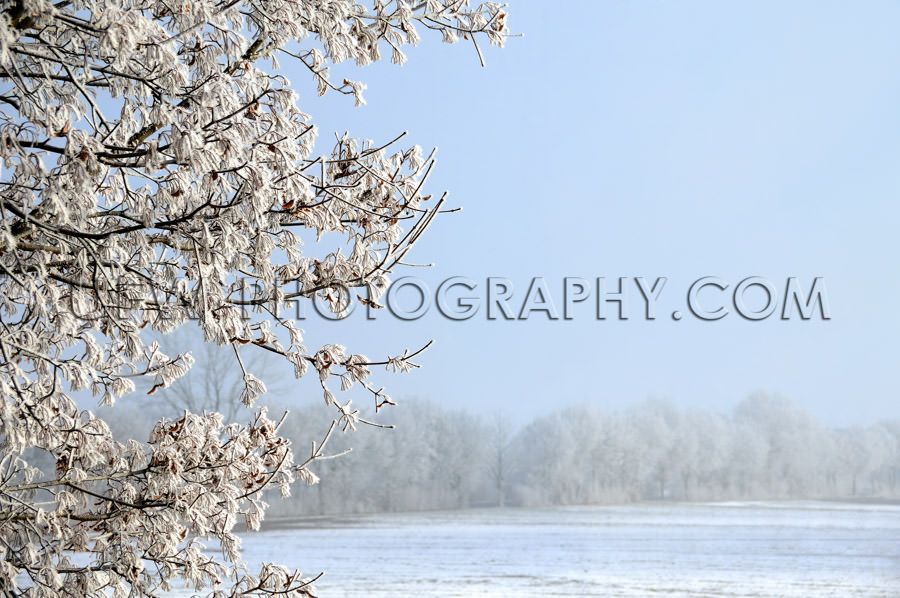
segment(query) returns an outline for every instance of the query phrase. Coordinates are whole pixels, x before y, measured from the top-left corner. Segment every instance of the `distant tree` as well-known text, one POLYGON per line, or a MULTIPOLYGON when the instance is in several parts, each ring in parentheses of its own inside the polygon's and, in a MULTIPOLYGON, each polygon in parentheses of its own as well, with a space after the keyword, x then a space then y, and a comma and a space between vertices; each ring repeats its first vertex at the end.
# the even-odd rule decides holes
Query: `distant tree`
POLYGON ((880 424, 866 428, 866 442, 870 456, 869 464, 870 484, 871 495, 877 495, 883 493, 889 485, 889 474, 896 451, 896 440, 891 433, 888 426, 880 424))
POLYGON ((760 485, 768 460, 769 446, 767 440, 759 430, 750 422, 733 422, 731 426, 731 449, 729 453, 727 470, 733 481, 734 489, 734 496, 745 498, 759 498, 760 492, 760 485))
POLYGON ((885 472, 890 493, 892 494, 896 492, 898 488, 898 481, 900 481, 900 420, 890 420, 881 423, 884 428, 891 436, 892 440, 888 446, 888 454, 886 455, 885 472))
MULTIPOLYGON (((162 350, 168 353, 170 346, 176 353, 179 348, 197 346, 191 352, 193 364, 188 372, 170 385, 166 392, 158 393, 157 404, 148 406, 155 412, 163 412, 169 417, 178 415, 185 410, 193 413, 214 412, 222 413, 225 422, 234 421, 246 407, 237 399, 244 389, 243 371, 237 365, 231 347, 202 342, 192 330, 182 328, 170 334, 162 336, 159 341, 162 350)), ((277 376, 275 358, 281 356, 265 351, 254 350, 242 356, 245 368, 258 378, 266 381, 266 388, 269 395, 281 396, 289 388, 288 379, 277 376)))
POLYGON ((495 494, 496 505, 503 508, 506 504, 511 465, 510 456, 511 434, 509 420, 499 413, 493 416, 489 433, 490 453, 489 471, 495 494))
POLYGON ((697 429, 698 440, 697 463, 697 481, 700 486, 703 495, 718 499, 723 498, 727 491, 730 483, 728 471, 731 465, 729 459, 733 442, 733 427, 730 421, 724 415, 703 411, 691 410, 687 415, 688 425, 697 429))
POLYGON ((350 402, 338 401, 329 384, 337 377, 343 391, 359 384, 371 393, 376 408, 392 402, 369 378, 372 366, 409 371, 415 352, 375 362, 333 343, 308 351, 301 333, 284 314, 292 301, 318 296, 340 312, 353 287, 374 302, 385 289, 390 275, 440 211, 444 200, 422 192, 433 162, 416 147, 397 149, 398 138, 380 145, 340 136, 330 154, 313 154, 316 130, 277 64, 288 58, 311 75, 321 95, 330 90, 362 100, 363 84, 329 78, 329 64, 350 61, 365 66, 390 51, 392 63, 404 62, 403 46, 419 42, 419 29, 435 30, 447 41, 503 44, 506 14, 500 5, 438 0, 409 4, 403 1, 229 0, 5 0, 0 7, 0 266, 0 591, 7 596, 151 596, 168 589, 174 579, 221 596, 308 594, 310 580, 282 566, 268 564, 251 574, 241 564, 235 523, 258 527, 266 506, 259 496, 269 486, 287 492, 292 480, 317 481, 308 464, 320 457, 330 431, 299 464, 264 409, 246 413, 247 424, 226 422, 220 413, 189 413, 157 422, 148 443, 114 438, 107 424, 76 404, 71 393, 87 389, 107 405, 135 390, 135 378, 150 377, 149 394, 166 392, 193 364, 187 345, 170 356, 149 339, 149 331, 167 334, 195 317, 206 342, 229 348, 241 380, 239 401, 250 407, 267 389, 245 360, 248 349, 281 355, 299 377, 314 369, 327 404, 336 410, 334 425, 351 429, 362 420, 350 402), (36 452, 47 453, 56 467, 45 475, 28 460, 36 452), (214 538, 221 550, 207 551, 201 539, 214 538))
POLYGON ((819 473, 820 448, 817 442, 823 435, 820 427, 807 412, 800 409, 788 398, 764 393, 754 393, 739 404, 735 410, 735 423, 751 425, 761 434, 768 447, 763 484, 769 496, 787 495, 791 497, 808 496, 813 493, 819 473))
POLYGON ((692 431, 682 430, 682 438, 676 436, 680 426, 681 414, 672 402, 660 399, 647 400, 635 413, 632 420, 640 442, 633 448, 645 470, 652 471, 655 480, 654 497, 661 499, 666 498, 668 485, 674 476, 681 474, 683 478, 693 474, 693 449, 686 445, 696 442, 692 431))

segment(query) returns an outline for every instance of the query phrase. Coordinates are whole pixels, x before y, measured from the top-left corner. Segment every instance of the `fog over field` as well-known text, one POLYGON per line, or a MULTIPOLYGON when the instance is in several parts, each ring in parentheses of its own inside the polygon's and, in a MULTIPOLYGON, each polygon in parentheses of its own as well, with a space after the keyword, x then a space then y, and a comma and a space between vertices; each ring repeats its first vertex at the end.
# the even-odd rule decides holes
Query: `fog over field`
MULTIPOLYGON (((372 418, 395 426, 395 430, 362 426, 360 430, 334 435, 327 446, 329 453, 351 452, 338 458, 317 463, 313 469, 322 481, 311 487, 297 486, 289 499, 272 498, 271 512, 280 516, 388 512, 495 506, 528 506, 618 504, 639 501, 712 501, 798 499, 900 500, 900 420, 840 429, 826 427, 786 398, 759 392, 743 400, 731 414, 681 408, 669 401, 649 400, 637 408, 608 413, 586 405, 563 408, 515 430, 499 414, 485 415, 449 408, 433 401, 410 399, 372 418)), ((291 410, 280 429, 294 444, 299 454, 329 426, 329 416, 316 406, 291 410)), ((105 415, 122 436, 145 434, 152 420, 148 410, 122 403, 105 415)), ((285 405, 272 404, 273 416, 285 405)))

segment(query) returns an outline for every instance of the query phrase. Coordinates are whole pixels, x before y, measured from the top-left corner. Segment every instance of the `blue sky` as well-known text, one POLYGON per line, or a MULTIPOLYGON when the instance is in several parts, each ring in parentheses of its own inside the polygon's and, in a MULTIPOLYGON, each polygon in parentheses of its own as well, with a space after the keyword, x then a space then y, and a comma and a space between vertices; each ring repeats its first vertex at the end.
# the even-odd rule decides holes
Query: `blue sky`
POLYGON ((402 68, 388 64, 335 70, 368 84, 364 108, 334 94, 318 100, 309 74, 282 65, 320 129, 324 152, 335 130, 383 142, 406 129, 412 143, 439 148, 437 169, 428 191, 451 190, 450 203, 465 210, 438 219, 409 259, 437 264, 432 269, 396 273, 424 277, 434 287, 446 276, 465 276, 483 283, 487 276, 509 277, 516 285, 515 302, 522 299, 532 277, 544 276, 560 308, 563 278, 668 277, 655 322, 642 320, 640 296, 632 289, 631 319, 598 321, 586 310, 572 321, 488 321, 482 312, 467 322, 451 322, 433 313, 414 322, 352 320, 337 324, 311 320, 305 324, 309 346, 336 341, 374 357, 437 340, 421 360, 425 369, 407 376, 377 374, 395 397, 418 395, 474 411, 518 411, 519 422, 569 403, 586 402, 608 410, 625 409, 651 396, 725 412, 749 394, 760 389, 787 395, 835 427, 900 416, 898 284, 897 272, 900 174, 900 5, 893 2, 526 2, 510 1, 510 27, 526 35, 486 52, 487 68, 480 68, 471 45, 448 46, 429 34, 402 68), (825 279, 832 320, 749 322, 733 314, 717 322, 671 319, 694 279, 717 275, 733 286, 748 276, 762 276, 783 290, 788 276, 798 277, 806 291, 816 276, 825 279))

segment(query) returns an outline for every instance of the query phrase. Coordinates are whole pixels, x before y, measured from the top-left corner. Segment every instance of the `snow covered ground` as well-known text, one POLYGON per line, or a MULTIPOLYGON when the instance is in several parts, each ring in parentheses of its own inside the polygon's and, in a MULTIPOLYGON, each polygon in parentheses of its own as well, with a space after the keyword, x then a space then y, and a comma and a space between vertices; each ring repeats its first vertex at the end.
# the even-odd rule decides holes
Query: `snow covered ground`
POLYGON ((900 506, 809 502, 777 503, 647 504, 622 506, 533 509, 501 509, 296 519, 271 522, 268 530, 244 536, 244 555, 249 564, 267 561, 300 567, 306 574, 327 573, 316 585, 320 596, 362 597, 445 596, 556 596, 637 597, 900 598, 900 506))

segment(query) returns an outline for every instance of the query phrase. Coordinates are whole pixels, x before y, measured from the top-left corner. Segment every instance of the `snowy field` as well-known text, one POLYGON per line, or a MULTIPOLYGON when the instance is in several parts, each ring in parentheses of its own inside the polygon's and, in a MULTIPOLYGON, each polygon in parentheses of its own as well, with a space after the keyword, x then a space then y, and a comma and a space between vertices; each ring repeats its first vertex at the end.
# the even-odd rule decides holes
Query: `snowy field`
POLYGON ((606 507, 484 510, 319 518, 273 521, 265 531, 244 536, 244 558, 249 562, 273 561, 301 567, 305 574, 327 573, 316 585, 321 597, 490 596, 707 597, 900 598, 900 506, 809 502, 778 503, 652 504, 606 507))

